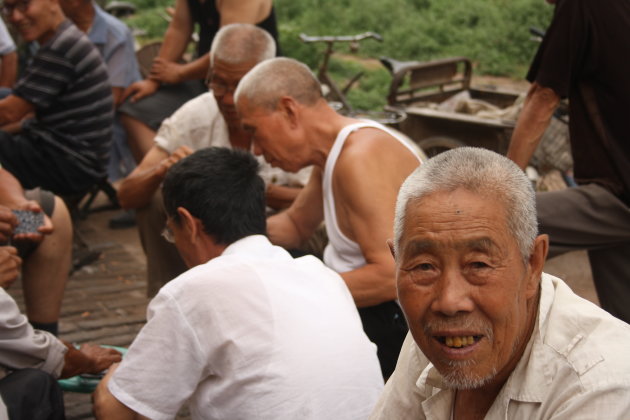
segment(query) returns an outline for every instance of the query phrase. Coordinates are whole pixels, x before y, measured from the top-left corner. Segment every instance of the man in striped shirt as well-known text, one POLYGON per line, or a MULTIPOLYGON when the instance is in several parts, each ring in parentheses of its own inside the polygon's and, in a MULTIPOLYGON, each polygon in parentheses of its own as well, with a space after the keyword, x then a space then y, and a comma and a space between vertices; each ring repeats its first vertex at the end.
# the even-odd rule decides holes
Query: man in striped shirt
POLYGON ((5 17, 15 28, 26 42, 37 41, 41 47, 24 70, 11 95, 0 101, 0 164, 17 178, 25 188, 43 187, 58 194, 71 194, 83 192, 106 174, 105 169, 111 142, 114 108, 107 70, 98 51, 84 34, 66 19, 57 0, 6 0, 1 9, 5 17))

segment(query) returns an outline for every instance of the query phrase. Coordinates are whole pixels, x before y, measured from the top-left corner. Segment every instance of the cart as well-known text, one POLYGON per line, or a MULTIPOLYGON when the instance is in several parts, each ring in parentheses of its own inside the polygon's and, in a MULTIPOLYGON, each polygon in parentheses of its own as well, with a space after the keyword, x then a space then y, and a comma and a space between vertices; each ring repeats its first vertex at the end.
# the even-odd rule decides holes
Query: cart
POLYGON ((392 80, 388 96, 388 106, 405 110, 407 118, 399 124, 397 128, 411 138, 430 156, 452 148, 465 145, 486 148, 502 154, 506 153, 515 123, 511 120, 484 118, 466 114, 433 109, 427 105, 440 103, 463 91, 468 91, 471 98, 485 101, 500 108, 512 106, 519 95, 517 93, 471 88, 472 65, 469 59, 462 57, 457 57, 427 62, 395 62, 391 68, 392 80))

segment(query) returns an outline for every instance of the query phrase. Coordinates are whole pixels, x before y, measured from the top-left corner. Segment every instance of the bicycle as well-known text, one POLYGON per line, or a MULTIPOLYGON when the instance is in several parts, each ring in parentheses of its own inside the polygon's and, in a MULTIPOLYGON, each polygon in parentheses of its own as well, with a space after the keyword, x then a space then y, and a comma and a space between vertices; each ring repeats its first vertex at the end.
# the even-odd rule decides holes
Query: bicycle
POLYGON ((356 35, 332 36, 310 36, 303 33, 299 35, 300 40, 305 43, 325 43, 326 45, 321 63, 319 66, 316 74, 317 78, 322 85, 322 89, 324 96, 335 110, 344 115, 353 117, 370 119, 386 125, 394 125, 403 121, 406 117, 406 113, 401 110, 387 107, 382 111, 356 110, 349 102, 346 96, 348 92, 364 74, 363 70, 350 78, 342 88, 338 86, 328 73, 328 68, 331 56, 335 51, 334 47, 336 43, 348 43, 352 52, 358 51, 360 42, 367 39, 372 39, 382 42, 382 36, 374 32, 369 31, 356 35))

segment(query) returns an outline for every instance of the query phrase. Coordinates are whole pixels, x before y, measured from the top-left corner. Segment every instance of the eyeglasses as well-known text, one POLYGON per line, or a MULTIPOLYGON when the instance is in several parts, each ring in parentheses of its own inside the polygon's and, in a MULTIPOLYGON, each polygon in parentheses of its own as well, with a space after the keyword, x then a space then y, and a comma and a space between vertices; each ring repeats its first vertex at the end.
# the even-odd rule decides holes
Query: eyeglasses
POLYGON ((175 243, 174 233, 173 232, 167 224, 163 229, 161 233, 161 235, 167 242, 171 243, 175 243))
POLYGON ((238 85, 229 85, 220 81, 210 78, 207 81, 207 87, 213 91, 216 96, 223 96, 229 93, 234 93, 238 85))
POLYGON ((30 4, 31 0, 19 0, 12 4, 8 4, 4 3, 0 8, 1 13, 6 17, 9 18, 13 15, 14 10, 18 10, 21 13, 25 13, 28 8, 30 4))

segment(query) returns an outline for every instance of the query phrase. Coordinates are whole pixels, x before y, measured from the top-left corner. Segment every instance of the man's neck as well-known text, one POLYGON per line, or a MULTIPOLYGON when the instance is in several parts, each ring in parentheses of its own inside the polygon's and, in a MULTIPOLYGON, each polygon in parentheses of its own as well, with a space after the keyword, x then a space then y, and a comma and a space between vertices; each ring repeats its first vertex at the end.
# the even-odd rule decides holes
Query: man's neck
POLYGON ((83 2, 76 14, 72 18, 73 23, 84 33, 88 33, 92 26, 94 20, 95 14, 95 10, 93 4, 90 2, 83 2))

